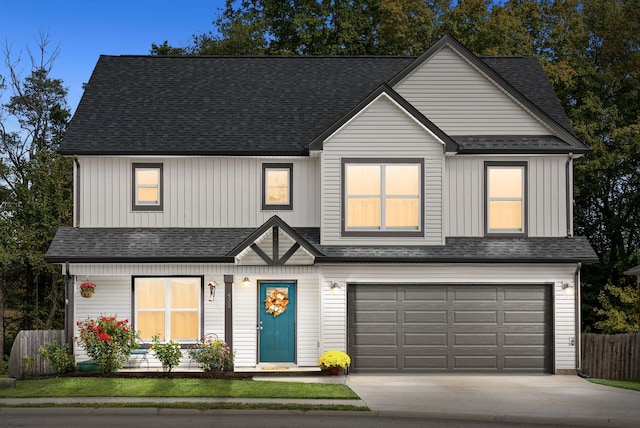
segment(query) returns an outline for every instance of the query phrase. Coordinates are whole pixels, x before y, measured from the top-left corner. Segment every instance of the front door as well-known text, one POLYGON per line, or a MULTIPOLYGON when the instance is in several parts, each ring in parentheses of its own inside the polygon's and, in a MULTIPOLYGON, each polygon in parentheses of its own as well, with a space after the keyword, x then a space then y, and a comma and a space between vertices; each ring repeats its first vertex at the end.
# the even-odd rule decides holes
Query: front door
POLYGON ((295 282, 260 282, 258 308, 259 315, 258 320, 259 324, 258 329, 259 354, 258 359, 259 363, 278 362, 295 362, 295 282))

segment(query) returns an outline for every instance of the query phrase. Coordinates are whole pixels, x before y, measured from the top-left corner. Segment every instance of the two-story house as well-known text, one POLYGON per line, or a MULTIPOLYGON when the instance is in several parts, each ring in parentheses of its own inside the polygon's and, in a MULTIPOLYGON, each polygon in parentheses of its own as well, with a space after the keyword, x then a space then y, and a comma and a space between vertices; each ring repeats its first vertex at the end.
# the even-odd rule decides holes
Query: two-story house
MULTIPOLYGON (((188 346, 210 332, 226 340, 235 351, 235 370, 317 367, 318 355, 332 348, 349 352, 355 371, 468 371, 573 373, 579 365, 580 265, 597 260, 586 238, 572 236, 573 160, 589 151, 577 138, 537 59, 520 57, 477 57, 453 38, 446 36, 420 57, 194 57, 100 56, 59 151, 74 158, 74 226, 60 228, 47 254, 48 261, 61 264, 68 286, 68 334, 73 336, 74 322, 103 314, 129 319, 147 344, 155 333, 188 346), (98 286, 91 299, 79 297, 79 284, 88 280, 98 286)), ((77 360, 87 359, 81 348, 75 350, 77 360)))

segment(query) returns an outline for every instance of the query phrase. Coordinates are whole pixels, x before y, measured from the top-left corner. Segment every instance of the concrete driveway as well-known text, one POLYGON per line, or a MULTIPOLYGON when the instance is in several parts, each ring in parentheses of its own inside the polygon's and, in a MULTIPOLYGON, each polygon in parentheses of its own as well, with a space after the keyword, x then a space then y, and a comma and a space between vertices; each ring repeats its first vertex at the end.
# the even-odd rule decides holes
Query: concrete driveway
POLYGON ((625 426, 640 427, 640 392, 598 385, 576 376, 548 375, 404 375, 393 374, 385 375, 352 374, 346 377, 346 385, 358 394, 372 411, 387 415, 424 416, 452 419, 467 419, 483 421, 493 421, 560 424, 580 426, 625 426))

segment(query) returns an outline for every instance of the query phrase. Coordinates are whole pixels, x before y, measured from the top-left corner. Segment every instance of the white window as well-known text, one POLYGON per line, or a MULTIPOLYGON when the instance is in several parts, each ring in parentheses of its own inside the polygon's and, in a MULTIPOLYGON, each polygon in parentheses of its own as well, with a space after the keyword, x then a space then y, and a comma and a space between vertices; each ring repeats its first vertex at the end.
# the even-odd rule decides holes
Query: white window
POLYGON ((366 160, 343 160, 344 186, 344 207, 343 211, 344 221, 343 234, 348 236, 350 232, 385 232, 412 233, 422 230, 422 160, 394 160, 383 163, 366 160))
POLYGON ((160 211, 163 209, 162 196, 162 164, 133 164, 133 211, 160 211))
POLYGON ((135 310, 134 327, 140 334, 140 338, 145 341, 150 341, 154 335, 158 335, 162 341, 172 340, 176 341, 189 342, 197 341, 202 336, 200 327, 201 311, 201 297, 202 283, 201 278, 192 277, 172 278, 158 278, 136 277, 134 281, 134 294, 135 310))
POLYGON ((525 234, 526 210, 525 202, 526 186, 526 164, 510 164, 486 163, 486 186, 487 190, 486 213, 487 217, 486 224, 488 234, 496 233, 509 234, 525 234))
POLYGON ((292 174, 293 164, 263 164, 263 201, 262 206, 263 210, 292 210, 292 189, 293 185, 292 178, 292 174))

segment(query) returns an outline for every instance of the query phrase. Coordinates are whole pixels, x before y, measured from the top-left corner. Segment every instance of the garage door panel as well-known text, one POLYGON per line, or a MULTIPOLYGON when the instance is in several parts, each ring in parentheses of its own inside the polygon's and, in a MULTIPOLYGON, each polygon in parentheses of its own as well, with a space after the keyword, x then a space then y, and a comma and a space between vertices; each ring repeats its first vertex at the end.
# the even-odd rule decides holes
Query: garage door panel
POLYGON ((446 332, 441 333, 408 333, 403 336, 403 343, 405 347, 444 347, 448 346, 448 336, 446 332))
POLYGON ((504 334, 504 346, 545 346, 545 337, 544 333, 537 334, 517 333, 510 334, 504 334))
POLYGON ((496 325, 498 321, 498 315, 496 311, 477 311, 453 310, 454 318, 454 324, 487 324, 496 325))
POLYGON ((456 303, 481 302, 498 302, 498 294, 497 290, 490 288, 485 288, 481 286, 476 287, 462 288, 453 289, 453 302, 456 303))
POLYGON ((469 334, 454 334, 454 346, 480 346, 484 347, 489 346, 498 347, 498 334, 494 333, 487 333, 483 334, 475 333, 469 334))
POLYGON ((467 371, 550 372, 552 366, 551 313, 550 286, 541 284, 495 285, 405 285, 383 284, 356 285, 348 284, 348 351, 352 357, 354 371, 467 371))
POLYGON ((405 325, 409 324, 432 325, 447 325, 447 311, 440 310, 436 311, 426 311, 408 310, 403 311, 404 317, 403 321, 405 325))
POLYGON ((531 324, 542 325, 545 321, 546 315, 544 311, 504 311, 504 324, 531 324))
POLYGON ((498 360, 496 356, 490 355, 471 355, 467 356, 454 356, 454 362, 453 369, 457 369, 490 370, 497 370, 498 366, 497 364, 498 360))
POLYGON ((447 302, 447 288, 443 287, 441 288, 405 288, 403 291, 404 302, 407 303, 415 302, 418 303, 422 303, 447 302))
POLYGON ((406 356, 403 360, 403 369, 408 370, 420 371, 429 370, 434 370, 441 371, 447 369, 447 356, 406 356))

